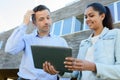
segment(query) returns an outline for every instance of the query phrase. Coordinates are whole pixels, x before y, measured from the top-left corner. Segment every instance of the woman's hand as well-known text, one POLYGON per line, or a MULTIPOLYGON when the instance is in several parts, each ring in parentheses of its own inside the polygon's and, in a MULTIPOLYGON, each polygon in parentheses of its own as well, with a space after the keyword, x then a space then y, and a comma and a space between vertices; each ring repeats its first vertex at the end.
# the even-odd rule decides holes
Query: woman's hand
POLYGON ((47 62, 43 63, 43 70, 48 73, 54 75, 59 73, 59 71, 55 70, 54 66, 50 64, 50 62, 45 61, 47 62))
POLYGON ((84 60, 80 60, 75 58, 69 57, 68 57, 64 60, 66 60, 64 63, 66 68, 69 68, 67 69, 73 71, 77 70, 81 71, 85 70, 90 71, 96 71, 96 65, 94 63, 84 60))

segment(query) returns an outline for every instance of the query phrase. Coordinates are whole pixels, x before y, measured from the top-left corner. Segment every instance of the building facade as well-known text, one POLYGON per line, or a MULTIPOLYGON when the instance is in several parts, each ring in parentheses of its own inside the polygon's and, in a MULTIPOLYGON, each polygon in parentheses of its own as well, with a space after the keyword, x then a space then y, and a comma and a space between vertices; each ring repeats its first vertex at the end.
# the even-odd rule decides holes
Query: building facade
MULTIPOLYGON (((57 11, 53 12, 53 14, 52 14, 54 18, 53 17, 54 21, 53 25, 51 31, 51 32, 56 35, 61 35, 59 36, 69 34, 77 32, 82 31, 89 29, 87 25, 85 24, 84 11, 85 10, 80 10, 82 9, 81 8, 78 8, 82 6, 82 8, 83 9, 86 9, 85 8, 87 4, 91 3, 94 2, 95 2, 95 1, 95 0, 94 1, 92 0, 87 0, 89 2, 87 3, 86 4, 86 5, 83 5, 85 6, 81 5, 85 3, 83 2, 86 2, 86 0, 85 1, 81 1, 76 0, 79 2, 77 2, 75 3, 65 7, 63 10, 63 8, 57 11), (72 11, 71 7, 75 8, 74 9, 74 12, 71 13, 71 9, 72 11), (63 19, 62 16, 65 15, 65 16, 63 19), (73 5, 75 4, 76 6, 73 5), (63 11, 65 10, 66 12, 63 11), (81 11, 80 13, 78 12, 81 11), (55 16, 60 16, 58 17, 55 16), (62 9, 62 13, 61 11, 62 9), (57 18, 59 19, 56 19, 57 18)), ((105 1, 107 2, 100 0, 99 1, 101 3, 102 3, 106 6, 108 6, 112 14, 113 20, 114 20, 114 24, 120 23, 120 15, 117 14, 120 14, 120 10, 119 9, 120 5, 120 1, 113 0, 116 1, 111 3, 112 0, 107 1, 109 2, 105 1)), ((97 3, 98 1, 96 0, 97 3)))
MULTIPOLYGON (((80 41, 86 38, 90 35, 91 31, 92 30, 89 30, 84 21, 85 21, 84 16, 84 11, 87 5, 93 2, 99 2, 106 6, 108 6, 110 9, 111 10, 114 21, 114 25, 116 28, 120 28, 120 15, 117 14, 120 14, 120 9, 118 9, 120 6, 120 1, 118 0, 81 0, 62 8, 57 10, 51 13, 53 21, 53 26, 52 24, 51 32, 56 35, 64 37, 68 43, 69 46, 73 48, 72 49, 73 57, 76 57, 78 52, 80 41)), ((5 45, 8 38, 10 36, 14 29, 13 29, 11 30, 10 30, 0 34, 0 80, 5 80, 9 77, 15 78, 17 77, 17 73, 19 65, 21 60, 22 52, 20 54, 16 55, 10 55, 5 53, 4 50, 5 45)), ((32 25, 32 24, 29 25, 31 26, 27 31, 28 34, 31 33, 34 28, 32 25)))

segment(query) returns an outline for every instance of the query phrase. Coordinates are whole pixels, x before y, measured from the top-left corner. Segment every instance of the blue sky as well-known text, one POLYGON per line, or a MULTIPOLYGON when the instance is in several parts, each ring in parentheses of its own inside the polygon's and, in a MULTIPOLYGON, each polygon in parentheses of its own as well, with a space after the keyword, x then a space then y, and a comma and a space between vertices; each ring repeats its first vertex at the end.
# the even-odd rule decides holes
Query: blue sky
POLYGON ((0 0, 0 33, 11 29, 14 28, 22 23, 23 17, 27 10, 29 10, 33 9, 36 5, 43 4, 50 8, 51 11, 54 11, 67 5, 74 1, 77 1, 75 0, 0 0))

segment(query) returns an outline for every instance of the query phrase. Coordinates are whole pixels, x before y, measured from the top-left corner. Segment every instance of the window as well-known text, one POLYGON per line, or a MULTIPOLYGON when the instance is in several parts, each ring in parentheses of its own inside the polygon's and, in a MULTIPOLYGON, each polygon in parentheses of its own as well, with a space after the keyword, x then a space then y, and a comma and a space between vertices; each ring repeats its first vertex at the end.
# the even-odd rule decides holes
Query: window
POLYGON ((72 17, 62 20, 53 23, 52 28, 51 28, 51 32, 56 35, 66 35, 66 34, 70 34, 70 33, 76 32, 82 30, 82 25, 83 25, 83 17, 82 18, 79 16, 79 17, 72 16, 72 17), (79 18, 80 17, 80 18, 79 18))
POLYGON ((59 21, 54 24, 54 28, 53 33, 56 35, 60 35, 61 25, 62 21, 59 21))
POLYGON ((84 16, 84 23, 83 30, 85 30, 89 29, 89 27, 86 23, 86 18, 84 16))
POLYGON ((111 4, 107 6, 109 7, 113 20, 113 22, 115 22, 115 18, 114 9, 114 4, 111 4))
POLYGON ((115 23, 120 22, 120 14, 119 16, 120 12, 120 8, 119 10, 120 6, 120 1, 116 1, 118 2, 115 2, 111 4, 108 5, 109 8, 111 12, 114 22, 115 23))
POLYGON ((118 2, 117 5, 117 11, 118 17, 118 21, 120 21, 120 8, 119 10, 120 6, 120 2, 118 2))
POLYGON ((3 41, 0 41, 0 50, 2 47, 3 41))
POLYGON ((80 20, 76 18, 75 21, 75 28, 74 32, 76 32, 82 30, 82 24, 80 20))
POLYGON ((62 35, 66 34, 71 33, 72 22, 72 18, 67 18, 69 19, 65 19, 63 24, 62 35))

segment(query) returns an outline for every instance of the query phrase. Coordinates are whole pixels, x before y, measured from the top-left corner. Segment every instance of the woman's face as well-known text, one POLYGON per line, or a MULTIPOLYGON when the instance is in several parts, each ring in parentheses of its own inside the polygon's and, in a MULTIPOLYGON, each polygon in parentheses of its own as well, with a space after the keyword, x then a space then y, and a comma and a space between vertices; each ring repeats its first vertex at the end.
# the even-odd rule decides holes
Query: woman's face
POLYGON ((104 26, 103 25, 102 22, 105 16, 105 14, 101 14, 100 16, 99 12, 94 10, 93 7, 88 7, 85 11, 86 24, 90 27, 88 28, 95 30, 100 28, 104 26))

